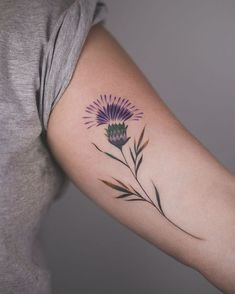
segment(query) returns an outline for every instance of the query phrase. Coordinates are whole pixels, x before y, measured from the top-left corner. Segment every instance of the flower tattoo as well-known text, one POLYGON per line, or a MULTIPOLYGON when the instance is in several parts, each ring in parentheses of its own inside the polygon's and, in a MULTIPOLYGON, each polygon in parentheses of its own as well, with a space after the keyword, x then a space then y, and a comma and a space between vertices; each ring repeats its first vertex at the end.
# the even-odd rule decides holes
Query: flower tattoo
POLYGON ((171 221, 164 212, 162 206, 159 192, 156 186, 152 181, 154 192, 154 200, 149 195, 141 183, 138 176, 138 172, 143 161, 143 152, 150 140, 144 140, 146 125, 142 130, 137 141, 134 137, 132 148, 131 146, 126 147, 128 151, 124 152, 124 147, 130 141, 131 137, 128 137, 127 130, 128 128, 127 121, 137 121, 141 119, 144 113, 137 108, 127 99, 110 95, 100 95, 100 97, 92 102, 85 110, 86 114, 83 118, 87 129, 104 125, 106 126, 105 131, 105 135, 109 143, 120 150, 121 158, 119 158, 108 152, 102 150, 94 143, 92 143, 98 151, 128 168, 135 181, 137 188, 118 179, 113 178, 114 182, 110 182, 106 180, 98 179, 109 187, 119 192, 119 195, 115 198, 130 201, 143 201, 148 203, 154 207, 161 215, 163 217, 174 226, 180 230, 194 238, 202 240, 202 239, 187 232, 171 221), (131 166, 129 163, 131 161, 131 166))
POLYGON ((100 99, 98 99, 89 105, 86 109, 86 112, 90 115, 83 117, 87 120, 85 123, 89 128, 93 126, 97 126, 105 124, 111 125, 111 124, 120 122, 124 122, 128 120, 138 120, 142 118, 143 112, 141 112, 133 105, 127 99, 119 97, 119 98, 109 95, 109 97, 106 95, 100 95, 100 99))

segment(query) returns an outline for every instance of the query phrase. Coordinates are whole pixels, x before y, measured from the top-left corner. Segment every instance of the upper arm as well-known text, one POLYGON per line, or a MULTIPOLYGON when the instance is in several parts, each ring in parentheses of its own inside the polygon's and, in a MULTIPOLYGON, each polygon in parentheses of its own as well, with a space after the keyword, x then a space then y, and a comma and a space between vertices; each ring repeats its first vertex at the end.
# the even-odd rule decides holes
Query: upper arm
POLYGON ((212 241, 217 243, 218 253, 222 246, 219 240, 229 241, 227 231, 234 233, 233 227, 235 202, 232 193, 234 189, 234 177, 187 131, 169 110, 135 64, 107 31, 98 24, 90 32, 70 84, 51 113, 48 125, 47 138, 50 149, 55 157, 74 184, 89 197, 116 219, 159 248, 184 263, 199 269, 207 253, 208 265, 216 263, 208 254, 212 241), (223 216, 223 220, 217 218, 219 214, 223 216))

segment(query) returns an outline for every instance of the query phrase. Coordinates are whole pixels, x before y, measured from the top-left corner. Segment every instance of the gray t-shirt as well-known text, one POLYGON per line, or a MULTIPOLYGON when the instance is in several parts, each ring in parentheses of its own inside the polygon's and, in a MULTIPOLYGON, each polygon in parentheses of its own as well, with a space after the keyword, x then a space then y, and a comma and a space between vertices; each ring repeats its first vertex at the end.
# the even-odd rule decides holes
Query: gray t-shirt
POLYGON ((45 262, 38 235, 42 219, 48 211, 51 205, 57 198, 62 189, 69 180, 54 159, 48 148, 45 135, 49 116, 52 109, 59 100, 70 81, 81 51, 83 44, 92 25, 104 20, 107 11, 105 5, 96 0, 0 0, 0 7, 0 168, 0 294, 51 294, 50 273, 45 262))

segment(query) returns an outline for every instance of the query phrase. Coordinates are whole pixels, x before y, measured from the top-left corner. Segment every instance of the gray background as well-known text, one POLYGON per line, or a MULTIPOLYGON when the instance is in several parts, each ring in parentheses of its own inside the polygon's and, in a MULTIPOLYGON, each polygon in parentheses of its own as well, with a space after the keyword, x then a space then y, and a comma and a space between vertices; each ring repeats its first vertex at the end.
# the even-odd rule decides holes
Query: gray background
MULTIPOLYGON (((234 128, 235 124, 235 21, 235 0, 200 0, 105 0, 109 7, 107 26, 144 72, 164 100, 189 130, 223 163, 235 172, 235 160, 234 156, 235 144, 234 128)), ((55 294, 104 294, 133 293, 137 294, 176 293, 214 293, 220 293, 204 279, 201 275, 164 254, 141 238, 114 220, 71 185, 61 199, 54 204, 42 227, 43 242, 47 259, 53 275, 53 289, 55 294)))

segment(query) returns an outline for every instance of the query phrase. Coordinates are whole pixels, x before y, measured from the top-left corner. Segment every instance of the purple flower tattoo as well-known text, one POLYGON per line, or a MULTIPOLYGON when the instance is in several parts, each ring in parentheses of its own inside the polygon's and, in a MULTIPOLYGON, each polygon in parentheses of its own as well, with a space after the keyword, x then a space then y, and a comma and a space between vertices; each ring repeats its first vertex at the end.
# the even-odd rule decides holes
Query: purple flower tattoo
POLYGON ((109 95, 100 95, 99 99, 94 100, 85 110, 86 114, 83 118, 87 129, 104 125, 106 126, 105 131, 105 135, 109 143, 119 149, 122 157, 119 158, 108 152, 102 150, 94 143, 92 143, 96 148, 99 151, 128 168, 136 182, 137 188, 118 179, 113 178, 115 182, 108 182, 110 181, 100 179, 104 184, 119 192, 119 195, 115 198, 130 201, 143 201, 148 203, 154 207, 166 220, 180 230, 194 238, 202 240, 201 238, 195 236, 181 228, 174 223, 167 217, 163 211, 159 192, 155 184, 152 182, 154 190, 154 200, 149 195, 141 183, 138 176, 138 172, 143 162, 143 151, 149 143, 149 140, 144 141, 145 130, 144 126, 137 141, 134 137, 133 147, 129 146, 128 151, 129 158, 125 154, 123 148, 131 138, 127 134, 127 127, 128 129, 127 121, 137 121, 141 119, 144 113, 141 111, 127 99, 120 97, 109 95), (128 164, 131 160, 132 165, 128 164))
POLYGON ((133 105, 127 99, 110 95, 109 96, 105 95, 100 95, 100 99, 93 101, 90 105, 86 107, 86 112, 90 115, 83 117, 87 120, 85 123, 89 128, 93 126, 97 126, 105 124, 111 124, 122 123, 128 120, 138 120, 143 117, 143 113, 133 105))
POLYGON ((91 104, 85 109, 88 115, 83 118, 87 120, 85 123, 89 129, 94 126, 107 125, 109 126, 106 129, 106 135, 110 143, 120 149, 127 143, 130 138, 131 137, 127 137, 127 128, 128 126, 124 123, 128 120, 138 120, 142 118, 143 112, 141 112, 133 105, 127 99, 110 95, 100 95, 100 99, 98 99, 91 104))

